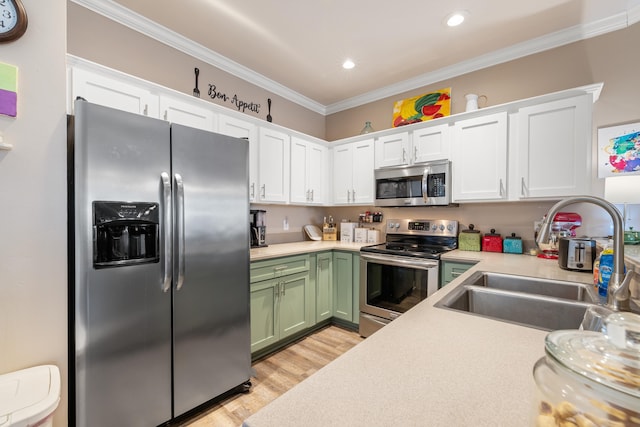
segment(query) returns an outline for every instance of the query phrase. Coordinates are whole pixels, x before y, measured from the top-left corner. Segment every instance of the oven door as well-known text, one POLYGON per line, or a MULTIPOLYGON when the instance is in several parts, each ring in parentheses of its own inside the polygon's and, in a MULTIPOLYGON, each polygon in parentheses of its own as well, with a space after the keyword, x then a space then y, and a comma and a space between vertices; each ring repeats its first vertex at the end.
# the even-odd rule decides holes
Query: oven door
MULTIPOLYGON (((413 307, 438 290, 439 260, 360 252, 360 305, 361 318, 368 315, 384 323, 392 320, 413 307)), ((361 336, 363 326, 361 324, 361 336)))

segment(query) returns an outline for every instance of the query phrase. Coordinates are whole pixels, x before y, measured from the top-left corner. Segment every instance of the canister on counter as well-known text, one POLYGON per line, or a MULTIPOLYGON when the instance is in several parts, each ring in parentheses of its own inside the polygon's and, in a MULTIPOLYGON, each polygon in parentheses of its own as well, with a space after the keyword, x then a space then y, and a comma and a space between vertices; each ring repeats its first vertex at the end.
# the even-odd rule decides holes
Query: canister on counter
POLYGON ((503 244, 502 239, 500 234, 495 232, 495 229, 491 229, 489 233, 485 234, 482 240, 482 251, 493 252, 503 252, 503 244))
POLYGON ((481 251, 481 235, 479 230, 475 230, 473 224, 469 224, 469 229, 461 231, 459 234, 458 243, 458 247, 460 250, 471 251, 481 251))
POLYGON ((503 240, 503 253, 523 254, 523 245, 521 237, 515 235, 515 233, 511 233, 511 236, 507 237, 503 240))

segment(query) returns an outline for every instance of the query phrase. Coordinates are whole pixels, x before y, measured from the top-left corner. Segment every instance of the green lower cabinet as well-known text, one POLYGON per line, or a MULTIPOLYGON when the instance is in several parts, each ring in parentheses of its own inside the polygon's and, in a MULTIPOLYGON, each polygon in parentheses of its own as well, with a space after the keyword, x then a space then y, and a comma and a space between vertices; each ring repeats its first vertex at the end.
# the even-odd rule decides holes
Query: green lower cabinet
MULTIPOLYGON (((335 251, 333 254, 333 316, 339 319, 354 323, 354 284, 354 264, 353 260, 354 256, 351 252, 345 252, 335 251)), ((355 317, 357 322, 357 315, 355 317)))
POLYGON ((256 352, 296 333, 315 325, 315 298, 314 289, 311 285, 309 266, 309 256, 304 256, 302 261, 299 257, 292 257, 253 263, 251 265, 250 309, 251 317, 251 351, 256 352), (267 280, 262 280, 267 270, 272 270, 271 278, 267 280), (303 270, 293 274, 286 273, 303 270), (306 265, 306 269, 300 265, 306 265))
POLYGON ((440 288, 446 285, 452 281, 465 272, 475 264, 475 262, 444 261, 441 262, 441 267, 440 288))
POLYGON ((316 254, 315 284, 316 290, 316 323, 329 319, 333 316, 333 252, 323 252, 316 254))

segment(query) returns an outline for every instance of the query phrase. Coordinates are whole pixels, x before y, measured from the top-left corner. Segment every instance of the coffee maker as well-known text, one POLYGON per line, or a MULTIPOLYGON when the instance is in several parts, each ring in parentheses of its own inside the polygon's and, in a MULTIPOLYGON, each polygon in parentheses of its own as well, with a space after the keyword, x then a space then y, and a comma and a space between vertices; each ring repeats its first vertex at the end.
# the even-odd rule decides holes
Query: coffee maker
POLYGON ((266 210, 250 210, 250 245, 252 248, 259 247, 266 247, 266 210))

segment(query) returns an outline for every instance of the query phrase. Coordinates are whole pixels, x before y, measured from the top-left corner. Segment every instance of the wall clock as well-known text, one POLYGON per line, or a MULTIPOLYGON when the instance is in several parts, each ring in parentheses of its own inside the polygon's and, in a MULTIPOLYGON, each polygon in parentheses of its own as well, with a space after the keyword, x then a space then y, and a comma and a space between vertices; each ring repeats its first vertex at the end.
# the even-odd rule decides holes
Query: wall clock
POLYGON ((19 38, 25 33, 27 26, 27 18, 26 11, 21 1, 22 0, 0 0, 0 43, 13 41, 19 38))

